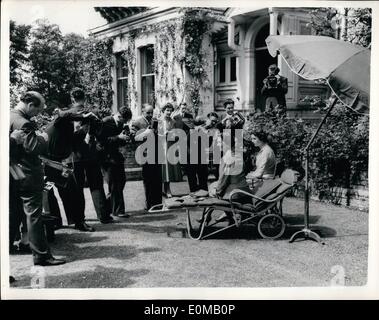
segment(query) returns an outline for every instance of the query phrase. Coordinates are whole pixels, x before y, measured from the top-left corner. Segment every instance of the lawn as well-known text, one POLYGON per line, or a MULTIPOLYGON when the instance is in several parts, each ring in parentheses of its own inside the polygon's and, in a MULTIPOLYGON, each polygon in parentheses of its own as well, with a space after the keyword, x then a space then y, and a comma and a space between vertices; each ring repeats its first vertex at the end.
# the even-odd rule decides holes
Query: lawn
MULTIPOLYGON (((303 218, 303 200, 295 198, 286 198, 284 202, 285 219, 288 225, 286 233, 278 240, 262 240, 253 228, 232 229, 228 234, 207 240, 197 241, 182 237, 182 233, 176 230, 185 224, 185 213, 180 211, 157 214, 147 214, 140 210, 143 206, 143 191, 141 182, 127 182, 125 197, 131 218, 118 218, 115 224, 102 225, 96 220, 94 210, 87 190, 87 221, 97 229, 95 233, 83 233, 68 227, 56 231, 56 241, 51 245, 54 256, 67 258, 68 263, 61 266, 45 268, 46 275, 45 284, 47 288, 142 288, 165 287, 260 287, 329 286, 334 276, 332 268, 343 268, 345 275, 345 286, 360 286, 365 285, 367 278, 368 232, 368 213, 312 201, 310 205, 311 224, 321 232, 326 243, 323 246, 311 241, 301 241, 290 244, 288 240, 293 233, 302 228, 303 218)), ((17 280, 11 287, 30 288, 32 259, 30 255, 14 255, 10 257, 11 273, 17 280)), ((183 191, 186 187, 182 182, 177 189, 183 191)))

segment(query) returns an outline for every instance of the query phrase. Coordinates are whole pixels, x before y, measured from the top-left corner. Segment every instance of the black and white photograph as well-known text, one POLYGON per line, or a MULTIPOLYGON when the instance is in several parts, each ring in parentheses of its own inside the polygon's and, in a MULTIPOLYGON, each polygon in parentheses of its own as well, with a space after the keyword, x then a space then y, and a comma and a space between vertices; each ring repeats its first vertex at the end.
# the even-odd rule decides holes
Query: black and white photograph
POLYGON ((88 1, 20 1, 4 0, 1 4, 1 288, 2 299, 221 299, 379 299, 378 226, 377 161, 378 90, 378 44, 372 35, 378 32, 378 1, 88 1))

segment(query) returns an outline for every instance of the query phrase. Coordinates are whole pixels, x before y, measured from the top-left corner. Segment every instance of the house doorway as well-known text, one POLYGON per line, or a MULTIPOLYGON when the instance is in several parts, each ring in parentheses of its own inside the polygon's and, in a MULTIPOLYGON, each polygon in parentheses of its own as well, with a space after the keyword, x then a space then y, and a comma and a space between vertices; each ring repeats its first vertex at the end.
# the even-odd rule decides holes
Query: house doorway
POLYGON ((273 64, 277 64, 277 57, 274 58, 269 54, 265 40, 269 35, 269 30, 270 26, 269 23, 266 23, 257 34, 255 41, 255 64, 256 68, 255 75, 256 83, 256 97, 255 106, 256 110, 265 111, 265 100, 261 93, 264 78, 268 76, 268 69, 269 65, 273 64))

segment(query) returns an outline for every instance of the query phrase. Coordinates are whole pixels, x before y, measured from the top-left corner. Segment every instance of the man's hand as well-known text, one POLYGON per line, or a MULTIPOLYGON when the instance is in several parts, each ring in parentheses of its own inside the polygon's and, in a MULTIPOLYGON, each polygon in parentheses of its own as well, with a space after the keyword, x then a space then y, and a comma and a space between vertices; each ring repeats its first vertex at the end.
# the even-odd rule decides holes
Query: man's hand
POLYGON ((119 134, 118 137, 126 142, 130 142, 131 141, 130 136, 126 134, 123 132, 119 134))
POLYGON ((84 114, 83 113, 83 118, 98 119, 96 120, 100 119, 92 112, 89 112, 84 114))
POLYGON ((48 136, 46 132, 38 131, 36 131, 36 134, 41 137, 43 137, 45 141, 48 141, 48 136))
POLYGON ((24 131, 19 129, 15 129, 10 135, 10 137, 14 139, 18 145, 23 143, 26 135, 24 131))

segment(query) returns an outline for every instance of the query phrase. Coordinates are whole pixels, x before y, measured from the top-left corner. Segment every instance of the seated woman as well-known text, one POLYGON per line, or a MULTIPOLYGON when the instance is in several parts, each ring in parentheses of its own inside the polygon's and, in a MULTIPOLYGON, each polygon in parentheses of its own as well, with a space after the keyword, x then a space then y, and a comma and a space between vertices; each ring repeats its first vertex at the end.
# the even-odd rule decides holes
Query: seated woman
POLYGON ((272 179, 275 177, 276 165, 276 159, 275 154, 271 147, 269 146, 268 141, 267 134, 262 131, 255 131, 251 133, 251 140, 254 145, 260 149, 256 157, 256 169, 248 174, 246 178, 253 181, 258 180, 272 179))
MULTIPOLYGON (((224 130, 222 138, 221 134, 217 140, 218 146, 222 148, 224 154, 221 160, 219 168, 219 179, 210 186, 210 196, 216 197, 221 199, 228 200, 231 192, 235 189, 238 189, 246 191, 250 193, 251 191, 246 180, 244 169, 243 151, 236 150, 235 139, 235 130, 234 128, 230 130, 230 139, 225 139, 228 134, 224 130), (230 144, 225 143, 230 140, 230 144)), ((237 196, 232 200, 241 203, 246 203, 252 200, 251 198, 245 195, 241 194, 237 196)), ((228 218, 231 223, 233 218, 225 214, 224 214, 215 220, 217 221, 221 221, 228 218)))

